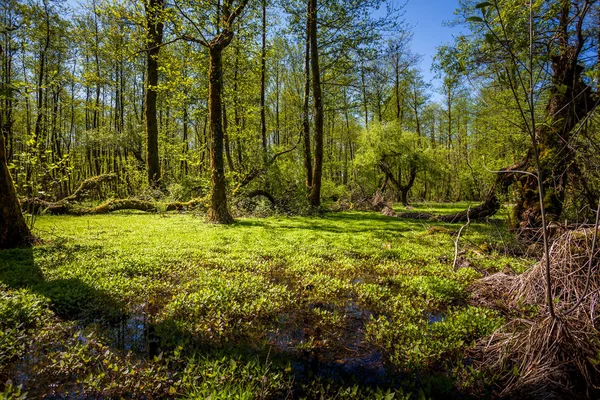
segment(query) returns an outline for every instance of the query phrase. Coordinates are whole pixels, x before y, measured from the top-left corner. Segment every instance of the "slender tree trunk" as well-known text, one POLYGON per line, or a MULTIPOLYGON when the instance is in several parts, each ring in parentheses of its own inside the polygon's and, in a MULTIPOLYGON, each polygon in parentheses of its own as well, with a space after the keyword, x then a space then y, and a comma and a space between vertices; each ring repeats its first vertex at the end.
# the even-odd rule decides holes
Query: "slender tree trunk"
POLYGON ((304 92, 303 105, 303 140, 304 160, 304 164, 306 175, 306 187, 310 193, 312 186, 313 171, 312 166, 311 141, 310 137, 309 110, 310 88, 310 45, 310 2, 308 2, 307 9, 306 41, 305 50, 304 68, 305 68, 304 92))
POLYGON ((266 0, 262 0, 262 12, 261 53, 261 76, 260 109, 261 129, 261 133, 263 153, 263 158, 266 162, 267 149, 266 118, 265 102, 266 80, 266 0))
POLYGON ((275 98, 275 116, 276 120, 275 135, 275 142, 276 146, 280 146, 280 62, 278 61, 276 65, 275 98))
POLYGON ((395 94, 396 112, 396 118, 399 124, 401 124, 401 113, 400 90, 400 71, 399 60, 400 56, 397 52, 394 57, 395 58, 394 69, 395 75, 394 90, 395 94))
POLYGON ((146 8, 147 40, 148 49, 147 54, 147 64, 145 104, 146 144, 146 158, 148 182, 152 187, 157 187, 161 177, 158 146, 158 132, 157 109, 156 105, 157 99, 158 71, 158 56, 163 35, 163 25, 160 14, 164 7, 164 0, 146 0, 144 4, 146 8))
POLYGON ((235 168, 231 154, 231 149, 228 132, 228 121, 226 109, 226 105, 222 102, 223 116, 223 132, 224 146, 227 163, 230 171, 235 171, 235 168))
POLYGON ((188 163, 187 158, 189 150, 188 119, 188 108, 187 104, 184 104, 183 117, 183 146, 182 150, 183 156, 181 162, 180 168, 183 176, 188 176, 188 163))
POLYGON ((368 131, 369 127, 368 108, 368 106, 365 77, 364 64, 361 64, 361 86, 362 92, 363 104, 365 123, 365 127, 368 131))
POLYGON ((239 61, 240 51, 239 46, 235 46, 235 50, 234 69, 233 86, 234 117, 234 121, 236 130, 236 139, 237 159, 238 167, 241 171, 243 163, 242 155, 242 131, 240 114, 239 105, 240 101, 239 100, 238 84, 239 76, 239 61))
POLYGON ((317 0, 309 0, 310 6, 309 18, 310 24, 309 30, 310 36, 312 83, 314 108, 315 124, 315 148, 313 176, 310 198, 310 204, 314 207, 320 206, 320 202, 323 156, 323 137, 324 121, 320 75, 317 33, 317 0))

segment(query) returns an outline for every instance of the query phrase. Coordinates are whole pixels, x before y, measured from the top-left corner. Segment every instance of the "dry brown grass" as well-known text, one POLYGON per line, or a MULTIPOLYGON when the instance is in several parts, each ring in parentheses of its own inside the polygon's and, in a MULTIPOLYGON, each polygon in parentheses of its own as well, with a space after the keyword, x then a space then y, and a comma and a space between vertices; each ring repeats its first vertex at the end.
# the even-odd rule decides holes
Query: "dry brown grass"
POLYGON ((597 260, 599 252, 596 245, 591 272, 589 263, 594 233, 592 228, 565 232, 555 241, 550 250, 550 266, 556 319, 550 317, 546 303, 545 265, 541 261, 517 278, 502 274, 491 275, 473 286, 474 300, 489 307, 503 303, 507 310, 518 310, 526 306, 535 306, 539 310, 535 318, 512 318, 508 323, 488 337, 480 341, 475 350, 476 365, 481 369, 496 374, 501 384, 496 393, 499 397, 541 399, 593 397, 599 393, 594 391, 600 388, 600 333, 597 328, 599 317, 597 313, 598 298, 600 294, 600 275, 597 260))

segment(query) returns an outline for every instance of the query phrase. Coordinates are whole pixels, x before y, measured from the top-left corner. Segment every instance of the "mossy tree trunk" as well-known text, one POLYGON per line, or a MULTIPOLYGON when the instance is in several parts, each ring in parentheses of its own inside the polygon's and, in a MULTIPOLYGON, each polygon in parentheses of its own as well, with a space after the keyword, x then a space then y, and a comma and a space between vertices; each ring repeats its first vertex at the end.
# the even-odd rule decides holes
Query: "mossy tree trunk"
POLYGON ((234 6, 235 0, 226 0, 217 3, 216 24, 215 29, 217 33, 209 42, 203 34, 201 38, 184 35, 183 39, 200 44, 208 49, 209 53, 209 97, 208 101, 210 133, 211 142, 210 151, 211 180, 212 186, 210 205, 208 212, 208 221, 215 223, 228 224, 234 222, 228 208, 227 201, 226 181, 224 170, 224 140, 223 117, 222 90, 222 52, 231 42, 234 36, 233 28, 235 20, 241 15, 250 0, 241 0, 234 6))
POLYGON ((222 103, 221 92, 222 94, 222 50, 232 40, 230 39, 214 43, 209 49, 210 62, 209 77, 209 114, 211 143, 210 154, 211 176, 212 188, 210 206, 208 217, 210 222, 227 224, 233 221, 228 209, 226 191, 226 183, 224 167, 223 148, 222 103))
MULTIPOLYGON (((556 221, 560 218, 570 178, 577 180, 584 177, 572 176, 572 172, 576 170, 574 149, 568 144, 572 139, 578 124, 585 119, 595 106, 593 90, 582 80, 583 67, 578 63, 584 43, 580 36, 576 42, 568 38, 568 26, 570 22, 570 2, 564 2, 560 18, 558 37, 560 53, 551 57, 552 74, 552 86, 546 111, 546 122, 539 124, 535 133, 537 146, 533 150, 537 152, 540 169, 540 181, 542 185, 544 206, 548 221, 556 221)), ((537 179, 529 175, 522 175, 517 183, 519 198, 514 211, 519 230, 523 231, 529 228, 539 228, 542 221, 537 179)), ((535 153, 529 169, 535 172, 535 153)))

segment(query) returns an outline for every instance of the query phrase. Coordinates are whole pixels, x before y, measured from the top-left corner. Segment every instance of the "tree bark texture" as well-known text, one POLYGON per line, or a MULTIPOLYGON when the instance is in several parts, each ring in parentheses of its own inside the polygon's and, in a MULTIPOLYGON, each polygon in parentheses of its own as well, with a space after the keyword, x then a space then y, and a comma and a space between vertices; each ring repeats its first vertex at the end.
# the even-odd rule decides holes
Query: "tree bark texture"
POLYGON ((210 159, 212 188, 208 218, 210 222, 227 224, 233 222, 227 206, 226 185, 223 151, 224 143, 222 120, 222 51, 225 46, 221 42, 209 47, 210 66, 209 69, 209 113, 211 145, 210 152, 210 159))
POLYGON ((148 182, 151 186, 156 187, 160 181, 161 175, 159 159, 158 140, 159 131, 158 133, 157 109, 156 105, 157 101, 158 69, 158 56, 163 35, 163 24, 160 20, 160 14, 164 7, 164 0, 146 0, 144 4, 146 9, 147 37, 147 65, 145 101, 146 145, 146 161, 148 178, 148 182))
POLYGON ((310 130, 309 99, 310 101, 310 73, 310 8, 311 10, 310 2, 308 2, 307 9, 306 35, 305 54, 304 64, 305 70, 304 92, 303 103, 303 140, 304 162, 304 166, 306 174, 306 186, 310 194, 312 186, 312 180, 313 176, 311 147, 310 130))
POLYGON ((308 17, 310 21, 309 29, 310 37, 312 82, 315 126, 314 137, 315 145, 313 175, 310 197, 310 204, 314 207, 318 207, 320 203, 323 156, 323 139, 324 121, 320 75, 317 33, 317 0, 309 0, 310 7, 308 17))

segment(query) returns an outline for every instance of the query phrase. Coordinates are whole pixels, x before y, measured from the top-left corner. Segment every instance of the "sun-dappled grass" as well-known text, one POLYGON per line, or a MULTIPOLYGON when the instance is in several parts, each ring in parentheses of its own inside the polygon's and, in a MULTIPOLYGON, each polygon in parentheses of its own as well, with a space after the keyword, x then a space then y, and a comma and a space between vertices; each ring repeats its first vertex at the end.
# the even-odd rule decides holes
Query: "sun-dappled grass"
MULTIPOLYGON (((500 220, 473 224, 462 235, 460 268, 452 270, 455 234, 460 225, 396 219, 366 212, 343 212, 314 217, 241 218, 231 226, 209 225, 195 215, 118 213, 107 216, 67 217, 39 217, 35 231, 44 243, 32 249, 0 251, 0 380, 12 379, 37 396, 59 391, 116 396, 129 395, 182 396, 201 398, 267 398, 336 396, 340 398, 387 398, 404 398, 406 394, 453 395, 452 375, 445 372, 463 365, 465 348, 500 325, 502 319, 493 311, 468 305, 468 285, 483 274, 507 269, 521 271, 531 262, 507 253, 511 239, 500 220)), ((419 205, 420 210, 451 212, 465 205, 437 205, 419 205)))

